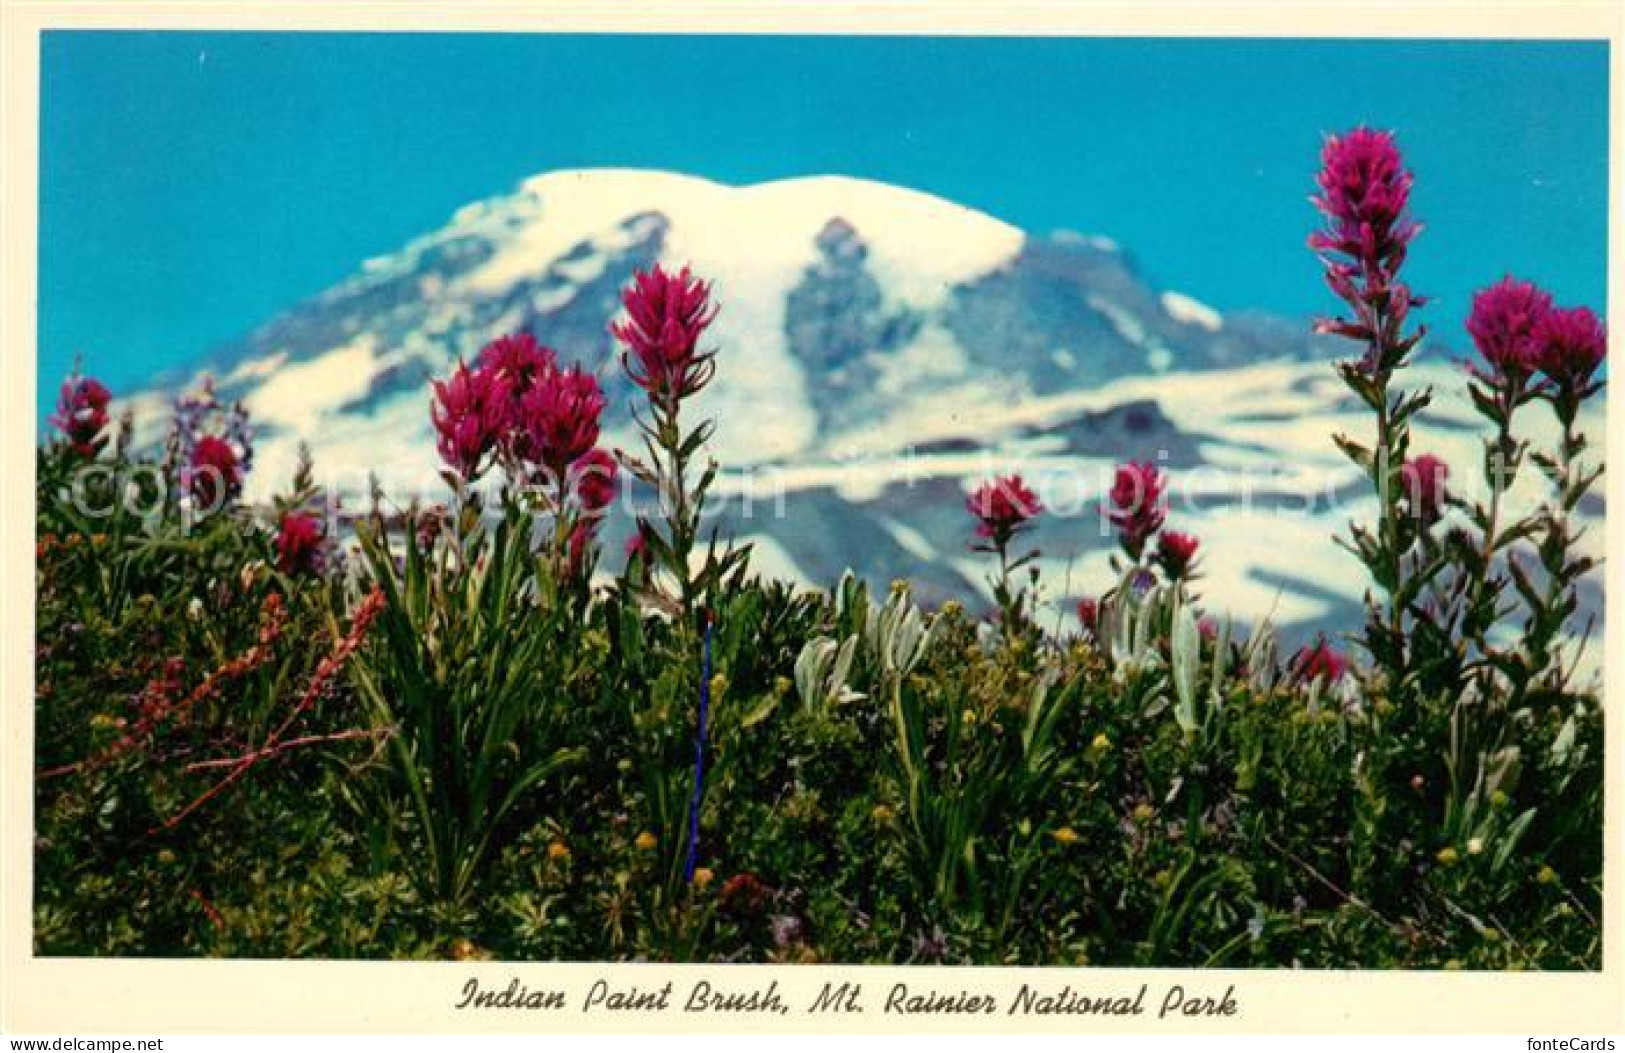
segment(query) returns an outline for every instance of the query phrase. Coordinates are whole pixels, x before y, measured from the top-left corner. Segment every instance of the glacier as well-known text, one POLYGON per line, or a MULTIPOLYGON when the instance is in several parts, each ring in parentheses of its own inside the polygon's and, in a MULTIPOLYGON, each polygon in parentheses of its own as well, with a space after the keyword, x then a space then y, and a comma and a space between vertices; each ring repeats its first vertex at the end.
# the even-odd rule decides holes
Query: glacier
MULTIPOLYGON (((849 565, 877 585, 908 576, 926 602, 987 600, 985 569, 970 552, 963 496, 991 472, 1023 471, 1053 510, 1036 534, 1046 616, 1067 629, 1075 600, 1108 588, 1111 542, 1097 509, 1113 463, 1128 458, 1160 460, 1174 484, 1170 522, 1201 537, 1206 604, 1250 623, 1267 617, 1293 638, 1356 627, 1364 570, 1332 540, 1372 512, 1359 478, 1330 441, 1334 430, 1360 435, 1367 423, 1330 368, 1346 348, 1311 335, 1306 322, 1250 312, 1223 314, 1183 291, 1154 289, 1116 242, 1066 231, 1038 235, 938 197, 863 179, 824 175, 736 187, 669 172, 594 168, 536 175, 509 194, 461 207, 443 227, 362 265, 354 276, 154 382, 128 400, 149 439, 167 419, 165 403, 205 372, 252 413, 259 435, 248 500, 265 500, 290 478, 301 441, 313 450, 319 480, 354 500, 374 476, 395 501, 443 499, 428 414, 429 381, 497 335, 522 330, 597 373, 610 399, 605 442, 631 446, 631 397, 606 327, 633 267, 687 264, 714 283, 719 374, 695 408, 719 421, 712 451, 722 464, 716 511, 732 533, 757 545, 759 571, 828 587, 849 565)), ((1437 350, 1406 372, 1405 384, 1433 386, 1437 400, 1419 422, 1416 446, 1465 469, 1478 462, 1480 434, 1459 365, 1437 350)), ((1601 500, 1582 509, 1596 554, 1602 549, 1601 500)), ((618 560, 625 519, 606 526, 606 560, 618 560)), ((1528 471, 1515 501, 1541 500, 1540 480, 1528 471)), ((1596 405, 1585 425, 1600 450, 1604 412, 1596 405)), ((1588 583, 1584 613, 1601 615, 1600 584, 1588 583)), ((1539 407, 1528 414, 1539 438, 1552 430, 1539 407)))

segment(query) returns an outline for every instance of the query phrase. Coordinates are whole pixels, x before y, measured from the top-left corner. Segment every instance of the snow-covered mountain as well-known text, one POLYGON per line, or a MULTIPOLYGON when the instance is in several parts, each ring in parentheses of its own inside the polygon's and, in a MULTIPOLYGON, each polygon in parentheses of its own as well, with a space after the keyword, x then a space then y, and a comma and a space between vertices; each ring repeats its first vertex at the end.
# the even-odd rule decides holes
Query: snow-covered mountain
MULTIPOLYGON (((259 434, 250 497, 265 496, 287 480, 299 440, 310 443, 324 481, 357 494, 373 472, 393 494, 436 499, 441 487, 428 420, 428 380, 497 335, 521 330, 598 371, 611 399, 609 442, 629 443, 628 389, 605 328, 634 267, 688 263, 711 281, 723 311, 711 333, 720 368, 698 407, 719 420, 713 451, 725 466, 720 509, 734 535, 755 541, 758 570, 827 586, 849 564, 878 583, 907 575, 929 600, 986 596, 984 565, 968 551, 964 493, 992 471, 1023 470, 1055 511, 1035 537, 1055 617, 1109 584, 1107 536, 1096 508, 1115 460, 1160 459, 1175 480, 1173 519, 1202 538, 1209 605, 1292 627, 1349 626, 1362 586, 1359 567, 1330 540, 1350 516, 1369 516, 1356 478, 1329 441, 1332 430, 1366 427, 1326 363, 1335 350, 1308 337, 1302 324, 1262 315, 1223 315, 1177 291, 1152 289, 1111 241, 1065 233, 1037 236, 939 198, 879 183, 836 177, 804 178, 738 188, 661 172, 585 169, 533 177, 512 194, 463 207, 447 224, 200 361, 226 396, 246 400, 259 434)), ((1414 371, 1441 391, 1423 443, 1465 466, 1477 456, 1477 433, 1455 368, 1435 364, 1414 371)), ((163 378, 143 399, 152 411, 191 376, 163 378)))

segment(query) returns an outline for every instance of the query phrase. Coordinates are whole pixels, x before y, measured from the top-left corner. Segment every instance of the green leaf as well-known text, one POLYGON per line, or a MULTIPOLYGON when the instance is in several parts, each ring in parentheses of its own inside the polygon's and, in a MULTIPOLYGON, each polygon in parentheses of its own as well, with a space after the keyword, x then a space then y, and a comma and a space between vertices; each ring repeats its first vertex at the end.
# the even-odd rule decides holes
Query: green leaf
POLYGON ((778 708, 778 699, 768 694, 742 718, 740 725, 741 729, 749 729, 765 721, 778 708))
POLYGON ((1366 474, 1370 475, 1373 469, 1373 461, 1370 449, 1341 433, 1333 435, 1333 441, 1346 456, 1366 474))
POLYGON ((1172 681, 1177 701, 1174 711, 1175 720, 1187 734, 1193 734, 1199 727, 1196 708, 1196 691, 1197 673, 1200 662, 1200 634, 1195 617, 1188 604, 1176 603, 1173 613, 1170 647, 1172 681))
POLYGON ((1497 843, 1491 866, 1491 873, 1499 873, 1505 866, 1535 817, 1537 809, 1532 806, 1518 816, 1497 839, 1497 843))

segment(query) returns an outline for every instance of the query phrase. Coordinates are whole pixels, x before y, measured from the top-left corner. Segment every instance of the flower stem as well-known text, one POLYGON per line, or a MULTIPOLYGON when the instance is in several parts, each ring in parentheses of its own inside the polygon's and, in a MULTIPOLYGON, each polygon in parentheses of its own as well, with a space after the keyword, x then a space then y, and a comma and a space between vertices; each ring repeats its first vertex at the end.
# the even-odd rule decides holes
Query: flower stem
MULTIPOLYGON (((1380 504, 1382 550, 1387 564, 1386 572, 1389 584, 1388 628, 1396 647, 1403 647, 1402 566, 1394 476, 1396 469, 1395 460, 1400 445, 1395 442, 1395 428, 1388 392, 1389 374, 1385 369, 1376 376, 1380 405, 1377 414, 1379 463, 1377 485, 1380 504)), ((1397 470, 1403 471, 1402 463, 1397 470)))
POLYGON ((666 480, 672 548, 675 565, 672 569, 679 581, 681 606, 686 625, 693 612, 694 586, 689 566, 696 530, 692 518, 687 489, 686 465, 682 450, 683 442, 679 422, 677 400, 673 399, 661 408, 659 424, 659 439, 668 463, 666 480))
POLYGON ((1476 615, 1484 601, 1493 573, 1493 560, 1499 549, 1498 541, 1503 495, 1510 485, 1515 470, 1513 437, 1511 429, 1515 400, 1509 398, 1497 424, 1498 430, 1488 474, 1491 491, 1480 555, 1480 570, 1471 585, 1468 610, 1475 627, 1474 636, 1482 651, 1488 649, 1484 631, 1487 627, 1478 628, 1476 615))
POLYGON ((707 615, 705 621, 702 651, 702 676, 700 690, 700 705, 695 746, 694 779, 689 814, 689 832, 684 874, 685 883, 692 883, 697 863, 699 839, 699 824, 704 785, 704 758, 710 698, 712 619, 707 615))

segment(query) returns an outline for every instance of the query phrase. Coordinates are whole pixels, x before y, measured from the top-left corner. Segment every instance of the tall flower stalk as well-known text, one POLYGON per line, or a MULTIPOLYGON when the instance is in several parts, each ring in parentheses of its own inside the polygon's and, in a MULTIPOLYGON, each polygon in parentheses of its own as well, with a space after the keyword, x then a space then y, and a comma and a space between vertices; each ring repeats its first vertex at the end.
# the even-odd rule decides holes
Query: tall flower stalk
POLYGON ((1470 394, 1476 408, 1493 426, 1496 434, 1484 444, 1484 472, 1489 490, 1488 507, 1473 509, 1473 518, 1481 533, 1481 542, 1469 559, 1464 628, 1467 637, 1483 652, 1489 651, 1488 633, 1498 619, 1501 581, 1494 564, 1499 555, 1534 526, 1530 519, 1511 525, 1503 523, 1505 496, 1515 482, 1527 448, 1514 432, 1515 413, 1538 395, 1538 334, 1552 308, 1551 296, 1532 283, 1508 277, 1476 294, 1466 326, 1483 364, 1471 368, 1470 394))
POLYGON ((1586 464, 1587 438, 1578 430, 1578 417, 1583 404, 1602 390, 1603 382, 1595 375, 1607 358, 1607 338, 1603 324, 1590 309, 1580 308, 1552 308, 1535 329, 1535 364, 1544 379, 1538 396, 1548 402, 1561 428, 1557 450, 1534 452, 1530 457, 1552 485, 1552 498, 1538 516, 1540 540, 1537 552, 1546 580, 1544 589, 1536 589, 1516 558, 1507 561, 1515 584, 1530 607, 1530 617, 1523 638, 1531 679, 1545 674, 1553 689, 1566 688, 1564 671, 1553 660, 1554 644, 1565 623, 1578 610, 1577 581, 1597 564, 1594 559, 1572 552, 1579 535, 1570 525, 1574 511, 1603 473, 1602 464, 1586 464))
POLYGON ((635 584, 640 599, 676 620, 675 648, 685 666, 697 658, 700 673, 691 784, 685 817, 674 811, 659 818, 664 829, 671 832, 686 818, 687 835, 683 842, 681 878, 685 887, 695 882, 705 784, 707 737, 712 686, 711 665, 712 609, 723 609, 724 594, 745 570, 749 548, 719 545, 717 529, 713 528, 702 560, 697 560, 706 494, 719 469, 714 459, 697 469, 695 461, 714 432, 714 421, 706 419, 689 428, 683 418, 683 408, 715 375, 715 352, 701 348, 701 341, 717 314, 708 285, 685 268, 675 274, 658 265, 636 275, 621 297, 625 316, 610 325, 612 335, 623 345, 622 362, 630 381, 644 393, 644 407, 633 411, 648 459, 618 451, 622 463, 632 475, 655 490, 662 522, 640 517, 637 523, 639 578, 635 584))
POLYGON ((1368 447, 1343 434, 1334 437, 1339 447, 1369 477, 1379 504, 1376 532, 1357 525, 1347 546, 1365 563, 1385 598, 1381 603, 1368 597, 1367 649, 1396 684, 1406 670, 1406 612, 1421 584, 1406 572, 1405 557, 1416 541, 1415 523, 1402 514, 1402 466, 1406 463, 1412 418, 1431 401, 1428 390, 1407 394, 1395 388, 1394 379, 1424 335, 1425 327, 1408 327, 1410 311, 1424 302, 1398 277, 1410 244, 1420 228, 1409 216, 1409 198, 1413 180, 1390 133, 1363 128, 1326 139, 1313 202, 1325 220, 1308 241, 1323 261, 1327 286, 1349 307, 1349 315, 1316 323, 1318 331, 1354 340, 1362 349, 1358 358, 1338 363, 1338 374, 1375 416, 1374 444, 1368 447))
POLYGON ((644 517, 637 523, 647 567, 663 569, 668 589, 653 575, 645 599, 679 618, 692 632, 696 611, 747 558, 748 548, 718 550, 717 532, 713 531, 704 562, 697 570, 692 563, 701 538, 701 520, 706 494, 719 468, 714 460, 696 471, 696 457, 715 432, 715 422, 707 419, 685 431, 682 407, 708 384, 715 375, 715 351, 701 349, 701 340, 718 313, 707 284, 685 268, 675 274, 658 265, 637 273, 621 297, 626 317, 611 324, 611 333, 623 346, 622 363, 630 379, 645 394, 645 410, 633 412, 643 438, 646 459, 621 451, 620 459, 630 473, 656 490, 663 521, 663 529, 644 517))

